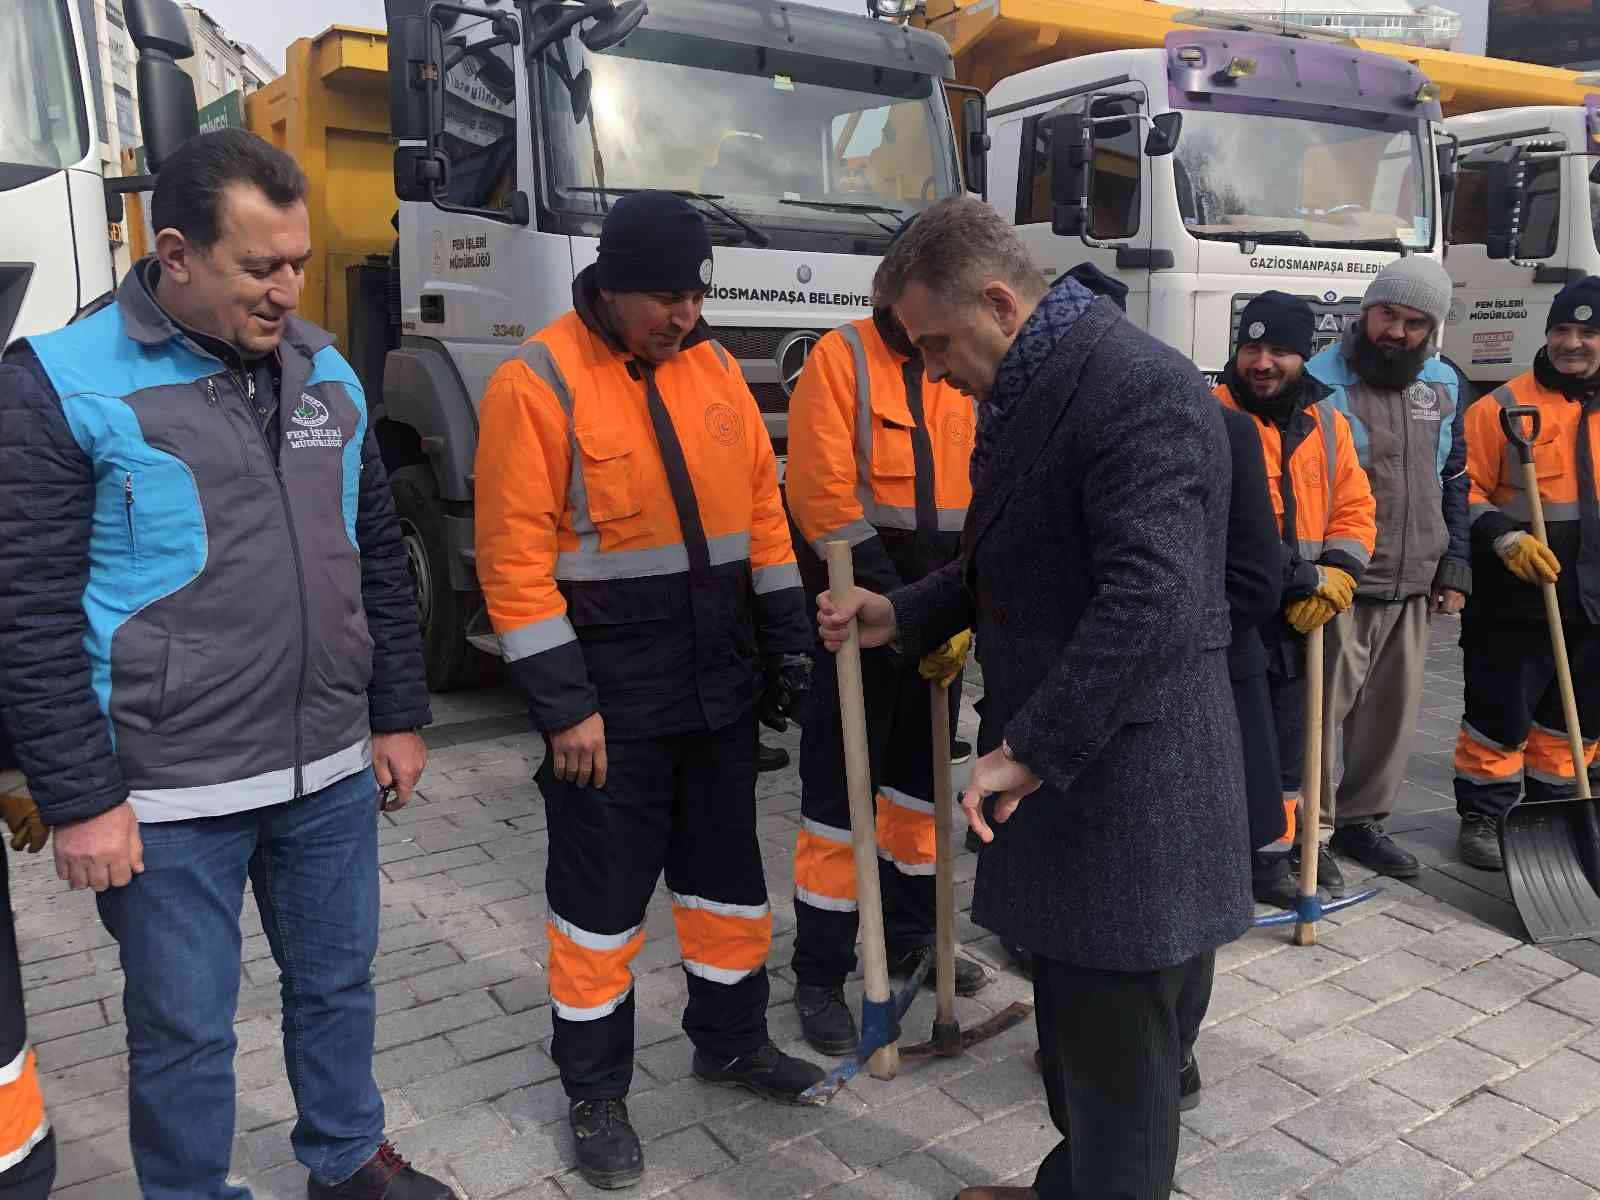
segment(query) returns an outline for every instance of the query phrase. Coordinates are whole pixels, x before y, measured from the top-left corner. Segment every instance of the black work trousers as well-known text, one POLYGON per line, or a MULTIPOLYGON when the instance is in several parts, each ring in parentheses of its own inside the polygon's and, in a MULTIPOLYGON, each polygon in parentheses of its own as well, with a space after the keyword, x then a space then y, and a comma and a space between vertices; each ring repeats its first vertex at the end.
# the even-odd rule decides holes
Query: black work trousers
POLYGON ((724 1061, 752 1052, 766 1042, 769 983, 765 966, 771 939, 771 918, 756 828, 755 711, 717 731, 607 742, 608 774, 604 788, 582 788, 555 779, 549 752, 536 777, 546 802, 549 830, 547 882, 554 1037, 552 1051, 569 1098, 618 1098, 629 1092, 634 1058, 634 1007, 630 963, 644 945, 646 909, 664 868, 689 991, 682 1026, 697 1049, 724 1061))
POLYGON ((1169 1200, 1178 1153, 1180 1072, 1183 1058, 1180 1008, 1194 1003, 1214 968, 1214 952, 1208 952, 1183 963, 1151 972, 1118 972, 1079 967, 1036 956, 1035 1014, 1043 1057, 1046 1092, 1052 1120, 1065 1137, 1041 1164, 1033 1185, 1041 1200, 1169 1200))
MULTIPOLYGON (((1576 795, 1575 776, 1548 628, 1541 623, 1493 624, 1480 620, 1463 626, 1464 717, 1456 745, 1454 786, 1459 816, 1482 815, 1500 819, 1521 798, 1534 802, 1569 799, 1576 795)), ((1600 738, 1600 629, 1581 620, 1567 620, 1564 634, 1585 752, 1593 780, 1596 740, 1600 738)))
POLYGON ((44 1200, 50 1193, 57 1171, 57 1155, 53 1131, 32 1150, 28 1157, 9 1169, 0 1173, 0 1200, 44 1200))
MULTIPOLYGON (((935 924, 935 868, 930 685, 913 666, 898 667, 884 649, 862 653, 864 703, 875 800, 879 874, 887 950, 892 957, 932 944, 935 924)), ((812 688, 802 728, 800 760, 802 826, 796 843, 796 937, 793 966, 800 984, 838 986, 854 968, 858 918, 848 792, 835 658, 821 651, 814 658, 812 688)), ((959 685, 948 690, 953 730, 959 708, 959 685)))

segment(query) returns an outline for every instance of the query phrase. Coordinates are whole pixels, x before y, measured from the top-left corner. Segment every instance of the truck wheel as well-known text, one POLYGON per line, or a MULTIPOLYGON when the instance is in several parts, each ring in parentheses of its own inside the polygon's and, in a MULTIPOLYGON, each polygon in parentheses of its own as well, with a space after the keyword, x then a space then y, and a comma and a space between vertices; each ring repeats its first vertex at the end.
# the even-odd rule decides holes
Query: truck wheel
POLYGON ((452 586, 443 520, 443 507, 431 467, 414 464, 392 472, 390 480, 415 595, 422 638, 427 684, 432 691, 444 691, 485 683, 496 676, 498 662, 477 650, 467 640, 468 624, 476 609, 477 593, 457 590, 452 586))

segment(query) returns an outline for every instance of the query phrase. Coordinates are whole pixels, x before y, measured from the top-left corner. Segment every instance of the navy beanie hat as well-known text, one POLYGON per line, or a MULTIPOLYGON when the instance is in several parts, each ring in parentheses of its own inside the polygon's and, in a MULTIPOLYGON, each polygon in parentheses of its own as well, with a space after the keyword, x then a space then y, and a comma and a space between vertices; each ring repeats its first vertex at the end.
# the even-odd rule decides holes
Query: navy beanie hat
POLYGON ((683 198, 664 191, 643 191, 624 195, 613 206, 603 222, 596 266, 596 282, 601 289, 617 292, 699 292, 708 289, 713 279, 712 244, 706 224, 699 212, 683 198))
POLYGON ((1238 330, 1236 349, 1252 342, 1263 342, 1289 349, 1303 358, 1311 358, 1314 332, 1314 313, 1304 300, 1280 291, 1267 291, 1250 300, 1241 315, 1238 330))
POLYGON ((1553 302, 1546 325, 1546 332, 1560 324, 1573 324, 1600 327, 1600 276, 1591 275, 1569 284, 1558 293, 1553 302))

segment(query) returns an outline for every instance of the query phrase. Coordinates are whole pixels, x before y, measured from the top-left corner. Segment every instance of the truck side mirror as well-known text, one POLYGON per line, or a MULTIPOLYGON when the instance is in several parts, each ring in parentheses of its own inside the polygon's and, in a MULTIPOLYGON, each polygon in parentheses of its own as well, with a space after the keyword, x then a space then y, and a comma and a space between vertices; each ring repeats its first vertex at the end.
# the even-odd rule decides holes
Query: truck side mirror
POLYGON ((580 34, 580 38, 586 48, 596 54, 612 48, 622 42, 639 24, 648 12, 648 6, 641 0, 628 0, 620 4, 608 15, 603 15, 580 34))
POLYGON ((139 55, 136 70, 140 115, 148 169, 153 175, 180 146, 198 133, 198 113, 192 81, 176 61, 193 56, 193 43, 181 12, 174 0, 125 0, 123 7, 127 28, 139 55))
POLYGON ((1144 145, 1144 154, 1149 157, 1159 157, 1172 154, 1177 148, 1182 127, 1183 113, 1174 111, 1157 115, 1151 119, 1151 126, 1144 145))
POLYGON ((389 19, 389 60, 390 124, 391 133, 400 143, 426 141, 433 133, 427 83, 429 73, 438 71, 438 59, 431 51, 440 45, 432 33, 432 22, 424 15, 399 16, 391 15, 389 19))
POLYGON ((963 152, 963 169, 968 190, 987 199, 987 153, 990 147, 990 137, 987 131, 986 101, 982 97, 968 96, 962 104, 963 152))
POLYGON ((1497 162, 1490 165, 1487 172, 1486 208, 1487 212, 1486 252, 1489 259, 1496 260, 1517 258, 1521 219, 1526 193, 1525 163, 1519 152, 1506 162, 1497 162))
POLYGON ((1089 195, 1092 127, 1081 114, 1063 114, 1050 119, 1050 160, 1053 233, 1061 236, 1080 235, 1086 231, 1089 195))

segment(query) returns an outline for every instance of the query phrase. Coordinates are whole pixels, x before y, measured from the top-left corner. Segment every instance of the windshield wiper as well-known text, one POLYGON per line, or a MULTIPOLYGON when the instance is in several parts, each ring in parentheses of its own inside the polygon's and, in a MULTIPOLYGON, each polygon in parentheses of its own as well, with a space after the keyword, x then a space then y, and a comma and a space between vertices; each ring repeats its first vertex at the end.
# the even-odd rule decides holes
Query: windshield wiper
POLYGON ((891 206, 845 201, 820 200, 786 197, 780 200, 781 204, 816 208, 828 211, 858 212, 891 235, 895 233, 898 227, 877 219, 874 214, 888 214, 898 218, 903 216, 902 211, 891 206))
POLYGON ((1306 246, 1314 245, 1312 240, 1303 230, 1225 231, 1226 232, 1190 230, 1196 238, 1237 242, 1254 242, 1285 243, 1306 246))
POLYGON ((1323 247, 1356 249, 1389 250, 1395 251, 1403 256, 1410 252, 1411 248, 1398 238, 1373 238, 1369 239, 1339 240, 1318 240, 1316 244, 1323 247))
MULTIPOLYGON (((703 203, 726 221, 740 229, 746 236, 745 240, 760 248, 765 248, 771 245, 772 240, 770 235, 726 206, 718 202, 724 198, 721 194, 709 194, 687 190, 663 189, 678 197, 703 203)), ((629 187, 591 186, 566 187, 562 190, 578 193, 615 195, 626 195, 652 189, 629 187)))

